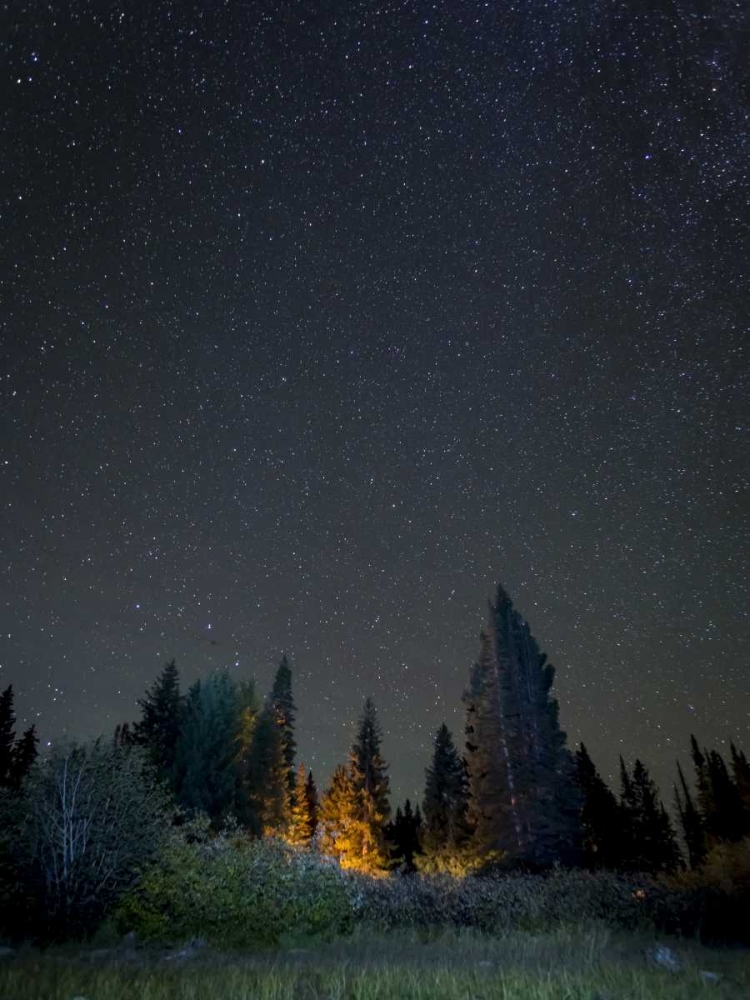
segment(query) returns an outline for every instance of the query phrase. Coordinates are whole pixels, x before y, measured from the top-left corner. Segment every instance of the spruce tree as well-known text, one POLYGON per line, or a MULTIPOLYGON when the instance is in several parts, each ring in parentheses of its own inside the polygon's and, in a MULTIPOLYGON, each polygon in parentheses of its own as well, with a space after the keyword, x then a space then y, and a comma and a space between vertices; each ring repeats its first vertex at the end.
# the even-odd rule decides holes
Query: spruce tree
POLYGON ((426 770, 426 782, 423 803, 423 817, 422 846, 425 870, 452 870, 457 867, 466 848, 469 837, 468 818, 468 792, 465 765, 456 748, 450 730, 443 723, 436 733, 431 764, 426 770))
POLYGON ((297 792, 295 799, 290 811, 290 818, 287 838, 290 843, 296 846, 309 846, 315 833, 316 820, 314 812, 315 804, 307 794, 307 779, 304 764, 300 762, 295 785, 297 792))
POLYGON ((294 735, 295 707, 292 695, 292 674, 286 655, 284 655, 277 670, 269 700, 272 711, 281 735, 282 754, 286 770, 286 777, 289 795, 293 800, 296 778, 294 765, 296 745, 294 735))
POLYGON ((576 765, 576 781, 583 797, 581 815, 583 863, 585 867, 614 869, 619 866, 622 856, 622 846, 620 834, 620 808, 616 797, 599 773, 589 754, 585 744, 581 743, 575 755, 576 765))
POLYGON ((304 794, 306 799, 308 812, 314 837, 317 831, 318 825, 319 802, 318 793, 312 770, 310 770, 307 775, 307 779, 304 786, 304 794))
POLYGON ((10 776, 10 784, 18 788, 29 773, 38 756, 38 739, 35 726, 33 725, 24 731, 23 736, 14 744, 10 776))
POLYGON ((13 755, 15 739, 15 723, 16 719, 13 704, 13 691, 12 686, 8 686, 0 695, 0 787, 9 784, 11 780, 13 765, 13 755))
POLYGON ((343 868, 358 869, 362 867, 363 844, 368 837, 368 831, 365 823, 361 789, 355 786, 350 767, 339 764, 334 771, 329 785, 322 796, 318 813, 318 837, 320 849, 323 853, 335 858, 343 868))
POLYGON ((388 768, 381 755, 381 731, 373 701, 368 697, 365 701, 359 725, 357 740, 352 746, 349 756, 349 767, 353 784, 360 797, 364 833, 361 845, 361 868, 368 871, 383 870, 388 866, 388 853, 385 837, 385 827, 390 817, 388 768))
POLYGON ((386 828, 386 838, 391 847, 391 860, 400 867, 402 872, 408 874, 416 871, 416 858, 422 853, 421 842, 421 834, 423 822, 419 806, 413 809, 410 799, 406 798, 403 811, 398 807, 394 819, 386 828))
POLYGON ((166 664, 158 678, 139 702, 142 712, 142 718, 133 726, 133 739, 136 744, 144 747, 161 780, 173 783, 177 746, 180 736, 185 704, 180 692, 179 673, 174 659, 166 664))
POLYGON ((637 758, 630 776, 621 756, 621 811, 624 836, 624 867, 630 870, 655 873, 675 871, 680 865, 681 861, 671 822, 658 796, 658 791, 646 768, 637 758))
POLYGON ((528 625, 514 608, 508 594, 499 585, 495 602, 490 609, 490 626, 483 638, 480 659, 473 671, 467 696, 467 765, 471 798, 469 809, 479 852, 500 851, 511 861, 542 868, 555 863, 574 864, 580 859, 580 795, 574 780, 575 770, 572 757, 565 745, 565 734, 560 730, 557 701, 549 696, 555 673, 532 636, 528 625))
POLYGON ((700 814, 694 802, 679 761, 677 765, 679 786, 675 786, 674 790, 676 811, 679 818, 689 866, 693 869, 700 867, 706 856, 706 843, 705 832, 700 814))
POLYGON ((205 813, 216 827, 228 816, 234 813, 236 802, 237 776, 235 760, 238 723, 237 695, 235 686, 229 675, 222 671, 196 683, 189 689, 175 755, 175 767, 178 803, 191 813, 205 813))
POLYGON ((744 811, 746 835, 750 835, 750 765, 744 751, 739 751, 733 742, 730 747, 734 780, 744 811))
POLYGON ((711 789, 712 813, 706 821, 706 827, 710 837, 722 842, 736 842, 743 838, 747 829, 744 805, 739 790, 732 777, 722 756, 714 749, 707 754, 707 765, 708 779, 711 789))
POLYGON ((287 768, 284 755, 283 732, 279 726, 272 706, 269 702, 260 713, 254 728, 247 766, 247 795, 249 806, 249 814, 242 818, 255 836, 283 836, 287 833, 290 817, 290 798, 287 768))

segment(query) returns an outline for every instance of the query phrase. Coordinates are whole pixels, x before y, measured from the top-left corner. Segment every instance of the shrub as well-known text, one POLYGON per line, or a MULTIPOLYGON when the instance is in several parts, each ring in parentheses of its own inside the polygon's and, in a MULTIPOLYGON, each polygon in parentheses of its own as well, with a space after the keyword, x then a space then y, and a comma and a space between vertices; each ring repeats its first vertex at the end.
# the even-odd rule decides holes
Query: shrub
POLYGON ((213 837, 197 834, 194 824, 176 830, 157 859, 145 869, 137 886, 121 901, 115 918, 121 932, 133 931, 146 941, 167 943, 198 936, 217 946, 228 947, 267 946, 277 944, 283 935, 330 936, 351 930, 352 912, 341 872, 336 865, 307 850, 296 849, 276 840, 251 841, 243 837, 223 834, 213 837))

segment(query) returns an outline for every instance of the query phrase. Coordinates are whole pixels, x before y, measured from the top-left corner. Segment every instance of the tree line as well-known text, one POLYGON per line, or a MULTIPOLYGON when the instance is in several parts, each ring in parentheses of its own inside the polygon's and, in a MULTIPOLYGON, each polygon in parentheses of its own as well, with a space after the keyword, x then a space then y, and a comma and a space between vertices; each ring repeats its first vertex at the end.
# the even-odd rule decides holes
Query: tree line
MULTIPOLYGON (((503 587, 498 587, 463 698, 466 714, 463 746, 458 747, 445 723, 436 732, 421 805, 407 801, 392 814, 387 764, 382 756, 382 734, 373 700, 366 698, 348 758, 337 766, 321 796, 312 772, 297 760, 292 673, 288 658, 282 657, 269 692, 262 701, 251 681, 237 682, 223 671, 198 680, 183 694, 176 662, 168 662, 139 703, 140 719, 117 726, 111 743, 121 759, 137 746, 162 787, 168 789, 177 817, 206 816, 215 829, 236 822, 252 837, 279 837, 301 847, 313 845, 345 867, 376 874, 394 869, 464 873, 496 866, 540 871, 554 865, 650 872, 672 872, 683 866, 699 868, 714 847, 750 836, 750 766, 745 754, 732 745, 730 761, 692 740, 693 787, 678 764, 674 793, 674 824, 644 763, 637 758, 629 768, 621 757, 619 795, 602 778, 583 743, 572 753, 559 723, 557 702, 551 695, 555 672, 503 587)), ((0 786, 20 783, 32 767, 38 749, 34 727, 15 739, 11 688, 0 695, 0 786)))

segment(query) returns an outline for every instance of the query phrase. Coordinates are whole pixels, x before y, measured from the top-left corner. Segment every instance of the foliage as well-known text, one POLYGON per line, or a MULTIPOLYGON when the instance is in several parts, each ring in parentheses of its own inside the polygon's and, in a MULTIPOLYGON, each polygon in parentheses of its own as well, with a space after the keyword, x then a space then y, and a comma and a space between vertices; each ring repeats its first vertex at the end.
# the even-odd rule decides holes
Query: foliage
POLYGON ((6 848, 5 881, 23 902, 23 916, 29 923, 24 927, 15 906, 13 932, 32 931, 44 937, 87 935, 106 914, 121 893, 133 884, 137 866, 154 853, 165 833, 168 799, 156 781, 143 752, 137 749, 120 750, 98 741, 91 743, 56 747, 43 757, 29 775, 15 810, 5 810, 6 848))
POLYGON ((327 936, 349 931, 353 918, 342 874, 338 867, 313 852, 294 849, 277 840, 253 841, 229 834, 209 835, 205 827, 194 824, 175 830, 156 861, 144 869, 140 882, 119 904, 116 921, 123 932, 134 931, 146 941, 175 942, 196 936, 222 947, 253 947, 276 944, 286 934, 327 936))
POLYGON ((296 783, 296 792, 290 816, 289 826, 286 839, 291 844, 297 846, 309 846, 315 834, 317 822, 317 797, 312 772, 306 773, 304 764, 300 763, 297 774, 296 783))
POLYGON ((205 812, 217 826, 235 810, 237 795, 236 743, 239 723, 239 709, 235 684, 226 672, 219 672, 196 682, 189 690, 184 709, 175 755, 175 783, 177 802, 192 814, 205 812))
POLYGON ((403 809, 397 808, 394 820, 386 826, 386 838, 390 846, 391 860, 405 873, 410 873, 416 871, 418 857, 423 853, 421 844, 423 823, 420 808, 412 809, 411 801, 407 797, 403 809))
POLYGON ((267 705, 259 714, 253 734, 246 776, 247 799, 249 803, 249 814, 244 821, 254 836, 284 836, 287 830, 290 818, 290 794, 284 755, 283 734, 271 706, 267 705))

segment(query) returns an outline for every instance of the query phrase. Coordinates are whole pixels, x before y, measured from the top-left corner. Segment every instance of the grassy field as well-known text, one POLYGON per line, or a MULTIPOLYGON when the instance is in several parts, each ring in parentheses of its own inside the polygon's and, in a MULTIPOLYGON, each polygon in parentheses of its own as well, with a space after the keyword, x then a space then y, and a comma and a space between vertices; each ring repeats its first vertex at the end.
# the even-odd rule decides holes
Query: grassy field
POLYGON ((668 942, 683 967, 677 973, 655 966, 646 954, 654 939, 614 934, 604 930, 561 930, 545 934, 511 932, 495 937, 464 933, 368 935, 363 929, 352 937, 328 943, 249 954, 227 954, 201 948, 182 958, 173 953, 143 950, 59 949, 43 953, 22 950, 0 961, 0 1000, 258 1000, 491 1000, 694 1000, 701 997, 729 1000, 750 999, 750 951, 705 949, 688 942, 668 942), (702 971, 719 973, 719 982, 705 980, 702 971))

